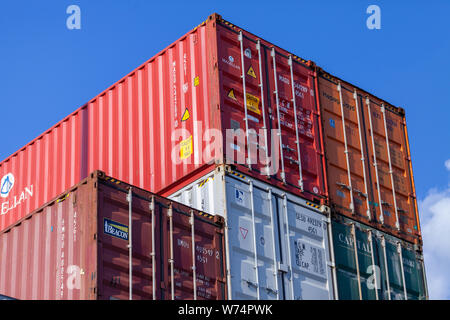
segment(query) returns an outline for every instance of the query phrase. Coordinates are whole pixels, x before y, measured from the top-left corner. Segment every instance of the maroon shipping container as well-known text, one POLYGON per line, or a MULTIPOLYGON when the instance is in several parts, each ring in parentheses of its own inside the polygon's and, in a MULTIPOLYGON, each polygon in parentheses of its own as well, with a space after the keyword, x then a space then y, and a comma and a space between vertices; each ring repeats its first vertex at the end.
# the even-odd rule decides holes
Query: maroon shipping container
POLYGON ((20 299, 129 299, 131 286, 132 299, 226 299, 226 289, 223 219, 203 213, 111 178, 97 171, 58 198, 27 216, 0 234, 0 294, 20 299), (132 228, 129 228, 130 208, 132 212, 132 228), (129 239, 131 239, 132 249, 130 261, 129 239))
POLYGON ((215 163, 234 164, 237 170, 318 203, 328 197, 324 179, 324 163, 319 114, 314 91, 315 72, 309 63, 261 39, 226 22, 218 14, 213 14, 206 21, 106 90, 27 145, 0 163, 0 230, 4 229, 86 177, 96 169, 125 182, 147 190, 165 195, 169 194, 175 185, 179 188, 214 170, 215 163), (272 163, 263 163, 267 157, 273 157, 272 163))

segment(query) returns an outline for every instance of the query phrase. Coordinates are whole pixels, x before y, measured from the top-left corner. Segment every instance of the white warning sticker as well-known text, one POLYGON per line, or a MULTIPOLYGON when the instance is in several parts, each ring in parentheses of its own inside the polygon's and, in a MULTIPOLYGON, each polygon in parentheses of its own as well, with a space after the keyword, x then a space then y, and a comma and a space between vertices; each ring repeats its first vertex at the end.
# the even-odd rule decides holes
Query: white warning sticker
POLYGON ((243 239, 245 240, 248 234, 248 229, 243 227, 238 228, 240 229, 240 232, 243 239))
POLYGON ((250 48, 246 48, 244 52, 244 54, 247 58, 251 59, 252 57, 252 56, 250 48))
POLYGON ((294 240, 295 259, 295 263, 297 267, 306 272, 314 274, 321 277, 326 278, 326 270, 325 251, 323 248, 312 245, 300 239, 294 240))

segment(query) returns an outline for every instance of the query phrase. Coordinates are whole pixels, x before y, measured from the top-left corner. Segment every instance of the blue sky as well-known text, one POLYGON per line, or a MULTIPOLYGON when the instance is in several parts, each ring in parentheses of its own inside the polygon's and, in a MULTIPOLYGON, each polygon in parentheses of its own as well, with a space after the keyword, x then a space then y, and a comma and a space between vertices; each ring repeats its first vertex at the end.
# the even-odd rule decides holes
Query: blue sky
MULTIPOLYGON (((0 160, 5 158, 188 31, 206 19, 209 14, 217 12, 227 20, 306 59, 311 59, 329 71, 406 110, 417 193, 423 206, 431 195, 440 194, 446 199, 449 191, 450 170, 446 170, 445 161, 450 159, 450 34, 450 0, 421 1, 309 1, 274 2, 270 1, 160 1, 136 0, 30 1, 17 0, 2 3, 0 15, 0 68, 2 75, 0 82, 2 137, 0 141, 0 160), (81 30, 67 30, 66 25, 66 7, 76 3, 81 9, 81 30), (369 30, 366 26, 366 7, 376 3, 381 9, 381 30, 369 30)), ((422 220, 437 218, 427 206, 423 211, 430 215, 422 220)), ((446 298, 450 298, 450 287, 447 283, 443 290, 446 298)))

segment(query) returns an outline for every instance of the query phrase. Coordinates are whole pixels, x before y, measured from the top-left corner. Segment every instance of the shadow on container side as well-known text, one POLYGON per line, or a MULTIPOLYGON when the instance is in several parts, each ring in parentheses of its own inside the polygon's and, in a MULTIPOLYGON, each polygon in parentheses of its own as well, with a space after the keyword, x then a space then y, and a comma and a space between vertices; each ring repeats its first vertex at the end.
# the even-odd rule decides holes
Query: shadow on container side
POLYGON ((226 285, 223 225, 223 219, 206 214, 109 177, 98 170, 81 182, 0 234, 0 293, 23 300, 101 300, 108 299, 119 300, 138 299, 221 300, 226 299, 226 285))
POLYGON ((423 257, 418 247, 382 232, 341 216, 337 216, 332 219, 332 229, 336 266, 339 300, 421 300, 428 299, 427 286, 423 261, 423 257))

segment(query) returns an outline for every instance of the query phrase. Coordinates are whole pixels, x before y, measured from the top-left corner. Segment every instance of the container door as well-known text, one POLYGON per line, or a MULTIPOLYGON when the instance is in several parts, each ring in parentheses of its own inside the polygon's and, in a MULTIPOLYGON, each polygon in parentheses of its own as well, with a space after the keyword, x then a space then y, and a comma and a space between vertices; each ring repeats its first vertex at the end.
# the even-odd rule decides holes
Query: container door
POLYGON ((167 209, 168 202, 164 199, 163 203, 157 204, 162 208, 165 224, 164 236, 165 256, 164 260, 168 261, 166 282, 167 292, 166 299, 183 300, 225 300, 225 288, 222 281, 225 277, 223 258, 223 234, 213 222, 213 216, 204 214, 204 219, 199 216, 197 211, 176 203, 170 203, 167 209))
POLYGON ((248 170, 267 175, 266 166, 258 159, 258 155, 266 156, 266 141, 267 133, 268 117, 264 94, 265 87, 259 85, 265 76, 262 62, 266 60, 265 52, 261 50, 257 43, 240 34, 232 32, 220 32, 219 37, 219 64, 221 72, 222 86, 222 120, 224 129, 224 148, 228 163, 236 163, 248 170))
POLYGON ((423 268, 421 262, 420 257, 418 257, 414 251, 403 247, 402 250, 403 264, 404 268, 405 280, 408 296, 408 300, 418 300, 425 299, 426 295, 424 283, 424 277, 423 268))
POLYGON ((220 76, 222 128, 224 132, 224 150, 227 162, 237 164, 239 170, 254 177, 268 179, 272 184, 311 199, 319 199, 326 196, 323 174, 322 151, 320 140, 319 114, 315 103, 314 80, 314 72, 305 65, 273 48, 266 42, 250 34, 225 27, 218 27, 218 60, 220 76))
POLYGON ((380 194, 376 193, 377 202, 381 203, 377 209, 377 215, 382 217, 381 224, 394 232, 398 232, 402 238, 406 235, 413 236, 417 236, 419 233, 417 222, 416 202, 412 182, 412 178, 410 168, 410 159, 406 135, 406 127, 402 116, 392 111, 378 102, 368 98, 364 102, 364 109, 369 157, 378 166, 371 166, 371 174, 374 178, 374 186, 375 190, 380 190, 380 194))
POLYGON ((300 198, 283 195, 279 190, 273 189, 268 185, 254 181, 246 182, 227 176, 226 181, 228 232, 229 238, 232 299, 332 299, 331 274, 328 266, 329 258, 327 227, 321 214, 308 208, 300 198), (296 201, 291 198, 300 199, 296 201))
POLYGON ((130 263, 132 261, 132 289, 133 299, 182 300, 221 300, 226 299, 225 262, 223 226, 219 219, 161 197, 149 193, 137 188, 133 189, 131 197, 132 228, 129 227, 130 197, 125 187, 103 181, 99 186, 99 217, 101 221, 99 233, 99 260, 101 264, 99 277, 102 284, 99 290, 99 298, 104 299, 129 299, 130 263), (129 239, 132 243, 132 257, 129 251, 129 239))
MULTIPOLYGON (((405 300, 405 296, 409 300, 418 300, 425 299, 426 297, 425 277, 421 261, 414 250, 411 245, 392 237, 386 236, 387 240, 385 241, 388 272, 385 271, 385 267, 383 267, 383 283, 387 288, 387 279, 389 280, 390 294, 390 299, 395 300, 405 300), (401 256, 399 250, 399 242, 400 244, 401 256)), ((384 294, 384 299, 389 299, 387 290, 384 294)), ((380 254, 384 254, 383 253, 380 249, 380 254)))
MULTIPOLYGON (((130 233, 129 218, 129 204, 126 190, 112 187, 105 183, 98 183, 99 194, 98 203, 99 211, 99 284, 99 299, 128 300, 130 284, 130 257, 132 264, 132 298, 142 300, 161 299, 160 280, 162 276, 160 272, 161 268, 155 266, 152 260, 152 248, 160 248, 160 232, 159 228, 152 229, 152 217, 149 207, 149 201, 132 194, 132 228, 130 233), (132 256, 130 256, 128 247, 131 235, 132 256), (154 238, 156 243, 151 245, 154 238)), ((161 219, 156 212, 154 224, 159 226, 161 219)), ((159 250, 155 252, 156 260, 160 258, 159 250)))
MULTIPOLYGON (((372 247, 369 240, 367 230, 354 226, 355 233, 353 234, 351 223, 339 222, 333 221, 333 238, 337 271, 337 279, 339 295, 339 299, 344 300, 377 300, 376 288, 378 288, 378 298, 381 299, 380 294, 380 277, 378 256, 374 253, 372 261, 372 247), (357 254, 355 256, 355 246, 357 254)), ((374 244, 374 251, 376 247, 374 244)))
POLYGON ((357 217, 361 220, 367 221, 376 218, 370 210, 369 197, 371 193, 371 186, 368 173, 364 139, 365 132, 362 127, 361 106, 359 96, 350 87, 319 76, 319 91, 322 114, 326 155, 330 198, 334 208, 343 214, 357 217))
POLYGON ((272 139, 280 139, 279 144, 280 165, 276 178, 282 181, 286 184, 315 195, 322 195, 325 191, 321 188, 322 168, 318 123, 318 114, 315 103, 314 80, 312 72, 290 57, 285 56, 272 49, 267 63, 269 72, 270 101, 272 120, 271 126, 278 131, 279 136, 272 136, 272 139))
POLYGON ((386 242, 387 262, 389 275, 389 279, 391 290, 391 300, 405 300, 403 288, 403 278, 400 261, 400 257, 397 251, 397 246, 392 243, 386 242))
POLYGON ((227 219, 228 233, 228 262, 231 276, 230 283, 231 299, 263 299, 267 300, 284 299, 332 299, 333 292, 329 262, 328 234, 324 217, 318 210, 308 206, 306 201, 291 194, 284 196, 284 192, 270 185, 250 178, 241 174, 224 174, 220 172, 214 176, 208 175, 173 195, 174 199, 190 204, 200 210, 223 215, 227 219))
POLYGON ((280 257, 283 273, 282 272, 286 299, 303 300, 326 300, 333 299, 331 280, 331 275, 329 266, 329 255, 327 225, 324 216, 290 199, 286 196, 277 195, 278 215, 280 221, 279 234, 279 238, 281 242, 282 253, 280 257))
POLYGON ((226 183, 229 246, 230 254, 232 299, 258 299, 271 300, 284 298, 283 292, 279 290, 280 277, 277 266, 279 254, 278 240, 275 235, 277 224, 274 214, 273 199, 267 191, 259 189, 235 179, 229 178, 226 183))

